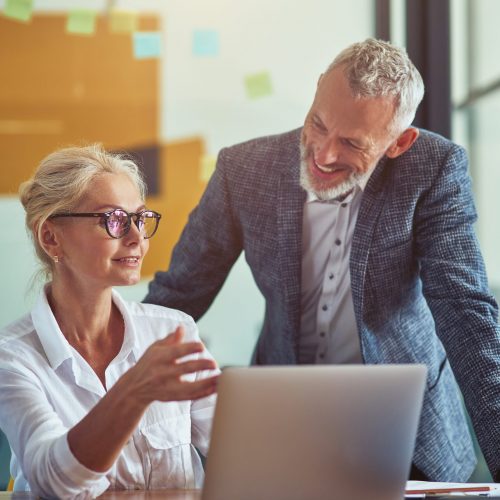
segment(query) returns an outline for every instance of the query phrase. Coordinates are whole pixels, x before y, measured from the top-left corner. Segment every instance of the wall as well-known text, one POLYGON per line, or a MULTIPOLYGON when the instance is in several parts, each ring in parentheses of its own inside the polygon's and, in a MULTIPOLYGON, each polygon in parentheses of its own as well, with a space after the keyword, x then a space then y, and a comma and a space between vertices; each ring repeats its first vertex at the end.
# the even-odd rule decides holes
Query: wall
MULTIPOLYGON (((350 43, 373 35, 373 2, 369 0, 308 0, 285 0, 244 2, 193 0, 139 0, 115 2, 116 7, 139 9, 159 14, 162 18, 164 51, 161 63, 160 86, 160 137, 165 142, 176 141, 191 137, 203 137, 207 153, 215 155, 222 147, 257 136, 281 132, 300 126, 313 97, 318 77, 337 52, 350 43), (192 52, 192 35, 194 29, 213 29, 218 31, 220 48, 218 57, 196 58, 192 52), (243 82, 246 75, 261 71, 269 71, 274 94, 260 99, 248 100, 243 82)), ((220 364, 247 364, 262 319, 263 301, 254 284, 243 258, 239 259, 212 309, 199 323, 201 332, 220 364)), ((2 280, 0 291, 0 326, 7 324, 28 310, 36 291, 27 290, 29 278, 36 266, 23 226, 23 210, 13 198, 0 198, 0 233, 2 237, 0 248, 0 273, 2 280)), ((95 0, 39 0, 35 2, 35 9, 58 11, 79 7, 103 9, 107 3, 95 0)), ((141 300, 146 291, 147 276, 143 283, 123 291, 130 299, 141 300)), ((6 175, 5 166, 1 161, 4 153, 0 150, 0 175, 6 175)), ((169 214, 165 213, 162 224, 169 225, 169 214)))
MULTIPOLYGON (((476 228, 486 265, 490 286, 500 301, 500 261, 497 256, 500 245, 500 232, 496 229, 500 212, 500 200, 497 194, 497 187, 500 182, 500 165, 497 153, 498 134, 500 129, 500 90, 481 98, 469 106, 453 110, 453 139, 465 147, 469 156, 478 217, 476 228)), ((498 28, 496 20, 500 14, 500 4, 495 0, 452 0, 451 5, 451 13, 452 91, 453 101, 456 106, 464 102, 472 89, 484 88, 495 82, 500 80, 500 61, 491 48, 498 46, 498 28)))
MULTIPOLYGON (((500 211, 500 198, 497 193, 500 182, 500 161, 498 157, 498 137, 500 129, 500 90, 497 91, 481 99, 467 111, 470 119, 469 146, 474 177, 479 217, 478 230, 491 285, 497 292, 500 298, 500 261, 499 257, 500 241, 499 219, 500 211)), ((476 0, 472 2, 473 14, 470 24, 471 51, 468 70, 471 88, 483 87, 500 80, 500 60, 494 50, 499 46, 498 21, 500 14, 500 2, 493 0, 476 0)))

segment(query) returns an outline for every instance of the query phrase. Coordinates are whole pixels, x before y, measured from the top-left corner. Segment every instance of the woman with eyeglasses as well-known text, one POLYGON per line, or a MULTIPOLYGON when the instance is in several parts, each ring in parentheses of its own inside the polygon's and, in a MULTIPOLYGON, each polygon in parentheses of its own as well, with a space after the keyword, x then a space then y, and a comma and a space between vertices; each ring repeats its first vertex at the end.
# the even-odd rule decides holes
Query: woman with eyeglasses
POLYGON ((41 162, 32 179, 21 185, 20 197, 26 212, 26 223, 47 280, 46 284, 32 311, 0 332, 0 427, 8 437, 13 454, 11 465, 15 491, 30 490, 41 497, 74 498, 93 498, 108 489, 196 488, 202 485, 203 469, 197 450, 206 455, 213 412, 218 371, 213 359, 201 343, 194 321, 182 312, 152 305, 125 302, 111 287, 139 282, 142 262, 160 221, 160 215, 145 206, 145 186, 135 163, 121 156, 105 152, 99 145, 64 149, 51 154, 41 162))

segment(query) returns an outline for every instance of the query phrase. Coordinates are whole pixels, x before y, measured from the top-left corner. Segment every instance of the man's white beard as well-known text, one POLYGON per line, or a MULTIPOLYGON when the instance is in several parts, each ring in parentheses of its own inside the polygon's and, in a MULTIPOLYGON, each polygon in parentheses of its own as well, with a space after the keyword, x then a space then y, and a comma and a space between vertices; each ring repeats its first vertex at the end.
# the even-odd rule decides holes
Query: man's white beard
POLYGON ((313 184, 307 161, 307 150, 303 144, 300 144, 301 161, 300 168, 300 184, 302 188, 316 196, 319 200, 326 201, 331 200, 348 193, 349 192, 362 181, 366 174, 365 175, 353 172, 350 175, 345 181, 338 185, 330 187, 326 189, 318 190, 313 184))

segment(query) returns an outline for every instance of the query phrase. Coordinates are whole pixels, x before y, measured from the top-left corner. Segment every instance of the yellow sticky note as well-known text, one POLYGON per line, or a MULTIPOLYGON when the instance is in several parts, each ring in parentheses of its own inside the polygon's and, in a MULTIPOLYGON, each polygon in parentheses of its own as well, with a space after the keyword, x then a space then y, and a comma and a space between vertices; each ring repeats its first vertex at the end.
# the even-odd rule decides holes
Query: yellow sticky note
POLYGON ((203 182, 208 182, 211 176, 215 170, 216 164, 216 157, 212 155, 203 155, 200 159, 200 180, 203 182))
POLYGON ((6 0, 4 11, 5 16, 14 19, 26 22, 30 20, 32 16, 33 4, 33 0, 6 0))
POLYGON ((138 18, 137 13, 129 11, 125 11, 111 10, 110 15, 109 24, 111 32, 116 33, 132 33, 138 30, 138 18))
POLYGON ((96 18, 97 12, 90 10, 74 10, 69 13, 66 26, 66 31, 69 33, 76 34, 91 35, 95 33, 96 25, 96 18))
POLYGON ((245 76, 245 84, 247 95, 250 99, 253 99, 271 95, 273 92, 270 76, 268 72, 264 71, 262 72, 253 74, 245 76))

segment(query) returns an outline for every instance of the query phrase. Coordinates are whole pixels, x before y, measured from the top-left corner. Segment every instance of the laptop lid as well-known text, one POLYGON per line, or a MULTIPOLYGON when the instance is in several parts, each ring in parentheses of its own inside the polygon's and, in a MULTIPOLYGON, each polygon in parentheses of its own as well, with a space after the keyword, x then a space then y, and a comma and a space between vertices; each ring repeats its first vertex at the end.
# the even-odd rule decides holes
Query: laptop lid
POLYGON ((202 500, 315 500, 402 500, 410 468, 426 378, 426 367, 422 365, 369 365, 317 366, 274 366, 225 369, 221 375, 202 496, 202 500))

